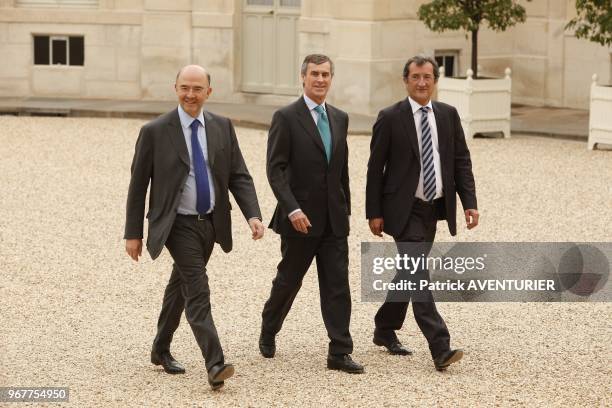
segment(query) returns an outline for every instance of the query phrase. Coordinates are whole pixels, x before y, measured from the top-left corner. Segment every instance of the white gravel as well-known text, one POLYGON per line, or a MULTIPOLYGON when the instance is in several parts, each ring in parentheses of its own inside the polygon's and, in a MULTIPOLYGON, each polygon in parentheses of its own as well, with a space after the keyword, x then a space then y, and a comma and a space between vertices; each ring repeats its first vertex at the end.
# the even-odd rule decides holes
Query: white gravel
MULTIPOLYGON (((415 350, 414 357, 392 357, 371 343, 374 314, 379 304, 359 302, 359 242, 371 240, 364 215, 364 185, 370 137, 350 137, 350 164, 353 206, 350 267, 353 296, 352 332, 355 343, 354 359, 366 365, 365 375, 353 376, 326 370, 327 339, 320 313, 316 274, 310 272, 279 336, 277 357, 267 361, 258 354, 257 342, 262 306, 268 294, 279 256, 279 239, 269 229, 263 241, 253 242, 239 210, 234 212, 235 250, 227 256, 217 247, 209 264, 213 311, 227 360, 235 364, 236 374, 221 392, 210 392, 202 357, 184 318, 172 345, 173 354, 187 366, 184 376, 168 376, 148 361, 163 291, 170 273, 171 259, 166 252, 154 263, 147 255, 138 265, 125 255, 122 234, 130 163, 141 120, 16 117, 0 116, 0 311, 0 386, 70 386, 70 406, 369 406, 612 406, 612 316, 610 303, 479 303, 442 303, 438 305, 450 328, 453 346, 466 349, 465 358, 444 374, 434 370, 425 341, 409 313, 405 327, 399 334, 402 342, 415 350)), ((482 225, 470 232, 460 227, 458 241, 612 241, 612 151, 587 151, 585 143, 518 136, 508 140, 476 139, 471 144, 482 225)), ((241 147, 256 184, 266 223, 276 204, 265 177, 266 131, 238 128, 241 147)), ((452 239, 442 223, 437 238, 441 241, 452 239)))

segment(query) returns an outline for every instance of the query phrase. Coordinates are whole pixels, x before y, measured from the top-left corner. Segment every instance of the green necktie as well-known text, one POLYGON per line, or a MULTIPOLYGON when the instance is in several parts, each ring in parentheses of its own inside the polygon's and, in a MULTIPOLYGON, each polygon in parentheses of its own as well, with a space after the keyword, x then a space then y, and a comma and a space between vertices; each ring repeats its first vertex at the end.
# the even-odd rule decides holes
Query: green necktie
POLYGON ((317 122, 317 128, 320 134, 324 146, 328 164, 331 158, 331 133, 328 118, 324 109, 321 105, 315 106, 315 111, 319 114, 319 118, 317 122))

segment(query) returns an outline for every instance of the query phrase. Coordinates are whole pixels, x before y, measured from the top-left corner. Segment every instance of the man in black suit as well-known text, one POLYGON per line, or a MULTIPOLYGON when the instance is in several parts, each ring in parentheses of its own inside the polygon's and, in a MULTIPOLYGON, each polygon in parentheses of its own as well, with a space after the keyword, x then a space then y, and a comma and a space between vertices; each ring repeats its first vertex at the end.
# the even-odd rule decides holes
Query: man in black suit
MULTIPOLYGON (((403 70, 403 78, 409 97, 380 111, 373 129, 367 175, 366 198, 366 216, 372 233, 382 237, 382 232, 392 235, 399 251, 416 257, 429 254, 435 236, 437 219, 446 219, 451 235, 456 235, 456 193, 460 197, 465 213, 467 228, 472 230, 478 223, 477 203, 470 156, 458 113, 453 106, 430 100, 439 76, 438 66, 433 58, 418 55, 408 60, 403 70), (413 245, 401 245, 408 242, 413 245)), ((413 353, 401 344, 395 332, 402 327, 410 299, 415 319, 428 342, 435 368, 441 371, 462 358, 463 351, 450 349, 450 336, 444 321, 436 309, 432 293, 427 289, 405 293, 399 298, 390 292, 375 316, 374 343, 387 348, 391 354, 408 355, 413 353)), ((428 270, 422 269, 408 277, 417 281, 429 278, 428 270)), ((399 270, 395 280, 407 277, 399 270)))
POLYGON ((347 134, 348 114, 324 102, 333 78, 333 63, 326 55, 313 54, 306 57, 301 67, 304 95, 293 103, 275 112, 269 132, 267 155, 267 177, 278 202, 270 226, 281 238, 281 258, 269 297, 262 312, 262 326, 259 344, 262 355, 267 358, 273 357, 276 349, 275 338, 301 286, 302 280, 312 261, 316 257, 323 319, 330 339, 327 368, 353 373, 363 373, 363 367, 351 359, 353 344, 349 330, 351 303, 348 275, 348 244, 350 205, 347 134))
POLYGON ((214 390, 223 386, 225 380, 234 374, 234 366, 226 363, 211 313, 210 296, 206 266, 216 241, 226 253, 232 249, 230 205, 228 191, 232 193, 247 220, 255 240, 263 236, 264 228, 253 182, 243 159, 231 120, 202 110, 204 103, 212 92, 209 75, 201 66, 189 65, 180 70, 176 79, 175 88, 179 103, 179 107, 142 126, 136 145, 128 194, 125 233, 127 254, 136 261, 142 252, 143 223, 146 193, 150 182, 147 248, 152 258, 157 258, 165 244, 174 260, 172 273, 165 292, 156 335, 151 352, 151 363, 162 366, 168 374, 184 373, 184 367, 172 357, 169 350, 173 335, 179 324, 183 309, 205 359, 209 383, 214 390))

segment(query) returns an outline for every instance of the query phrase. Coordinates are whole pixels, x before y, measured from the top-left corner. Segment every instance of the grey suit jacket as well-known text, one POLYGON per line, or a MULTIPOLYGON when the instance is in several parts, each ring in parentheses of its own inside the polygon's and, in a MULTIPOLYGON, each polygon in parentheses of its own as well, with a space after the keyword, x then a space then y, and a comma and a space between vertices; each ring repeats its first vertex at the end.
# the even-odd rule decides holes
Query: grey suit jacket
MULTIPOLYGON (((157 258, 162 251, 175 219, 180 199, 190 168, 190 159, 176 108, 143 126, 136 143, 135 152, 131 168, 131 177, 128 194, 126 210, 125 239, 143 238, 143 227, 146 192, 150 182, 147 248, 152 258, 157 258)), ((241 153, 232 123, 229 119, 204 111, 204 115, 208 150, 208 158, 213 178, 216 199, 212 218, 215 231, 215 240, 225 252, 231 251, 232 247, 230 204, 228 191, 231 191, 246 219, 261 216, 254 185, 241 153)))

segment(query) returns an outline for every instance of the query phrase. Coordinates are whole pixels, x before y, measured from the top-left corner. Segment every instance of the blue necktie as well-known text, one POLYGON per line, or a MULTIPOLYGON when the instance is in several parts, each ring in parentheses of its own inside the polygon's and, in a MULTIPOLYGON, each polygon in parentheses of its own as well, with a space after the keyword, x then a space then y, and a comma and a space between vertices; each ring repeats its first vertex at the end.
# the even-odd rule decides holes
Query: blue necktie
POLYGON ((331 158, 331 133, 328 118, 325 111, 321 105, 315 106, 315 110, 319 115, 319 119, 317 122, 317 128, 319 131, 324 146, 328 164, 331 158))
POLYGON ((435 198, 436 190, 436 178, 433 157, 433 146, 430 128, 428 118, 428 107, 421 107, 421 126, 422 158, 423 180, 423 185, 424 195, 427 201, 431 201, 435 198))
POLYGON ((210 189, 207 169, 202 149, 197 136, 200 123, 197 119, 190 124, 191 131, 192 161, 194 169, 197 194, 197 198, 196 209, 199 214, 206 214, 210 208, 210 189))

